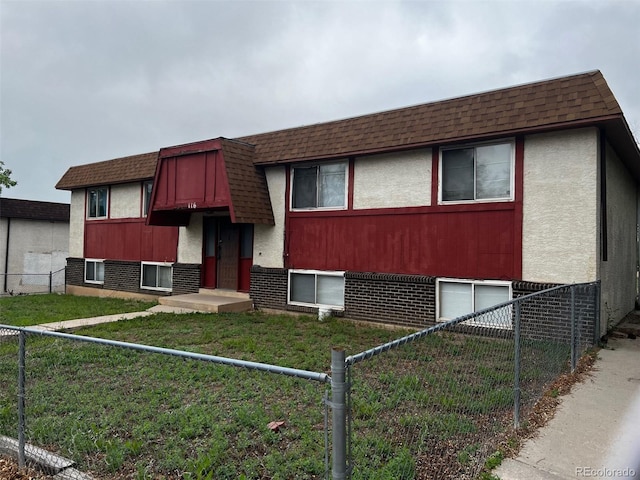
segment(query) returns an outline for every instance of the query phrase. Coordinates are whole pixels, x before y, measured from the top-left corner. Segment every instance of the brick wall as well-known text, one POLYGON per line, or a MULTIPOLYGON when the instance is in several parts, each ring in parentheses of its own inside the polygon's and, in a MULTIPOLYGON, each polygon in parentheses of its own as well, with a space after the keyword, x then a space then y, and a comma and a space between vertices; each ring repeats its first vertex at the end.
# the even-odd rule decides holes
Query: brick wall
POLYGON ((84 259, 80 258, 68 257, 67 260, 66 270, 65 274, 66 278, 66 285, 85 286, 97 286, 92 284, 85 284, 84 279, 84 259))
MULTIPOLYGON (((342 315, 353 319, 420 328, 425 328, 435 324, 436 306, 435 276, 403 275, 355 272, 345 272, 345 309, 342 315)), ((557 291, 530 298, 521 305, 521 330, 523 337, 540 340, 552 339, 569 342, 571 335, 571 296, 569 287, 557 291)), ((288 277, 286 269, 254 267, 251 272, 251 288, 250 293, 256 308, 268 308, 317 314, 317 308, 287 305, 287 293, 288 277)), ((597 318, 597 309, 595 305, 595 287, 576 289, 576 300, 575 313, 578 320, 578 334, 582 345, 593 345, 597 318)), ((557 285, 513 281, 513 299, 550 288, 557 285)), ((473 327, 473 333, 493 336, 508 337, 512 335, 512 330, 473 327)), ((464 331, 469 330, 468 326, 460 325, 456 330, 464 331)))
POLYGON ((140 289, 140 283, 141 267, 139 262, 122 261, 112 260, 104 260, 104 289, 138 293, 143 293, 140 289))
POLYGON ((250 296, 254 303, 256 309, 265 308, 283 310, 287 310, 287 297, 288 273, 286 269, 276 268, 266 268, 255 265, 251 267, 250 290, 250 296))
POLYGON ((435 277, 424 276, 353 272, 346 272, 345 277, 345 316, 356 319, 423 328, 435 323, 435 277))
MULTIPOLYGON (((571 337, 571 287, 566 287, 526 299, 521 305, 521 332, 523 337, 539 340, 555 339, 569 344, 571 337)), ((575 300, 574 313, 577 320, 576 326, 578 339, 582 345, 592 345, 596 339, 597 310, 596 305, 596 286, 575 288, 574 296, 575 300)), ((528 282, 513 282, 513 298, 517 298, 557 286, 558 285, 540 284, 528 282)))
POLYGON ((199 291, 201 284, 201 264, 189 264, 177 263, 173 265, 173 295, 177 295, 191 293, 196 293, 199 291))

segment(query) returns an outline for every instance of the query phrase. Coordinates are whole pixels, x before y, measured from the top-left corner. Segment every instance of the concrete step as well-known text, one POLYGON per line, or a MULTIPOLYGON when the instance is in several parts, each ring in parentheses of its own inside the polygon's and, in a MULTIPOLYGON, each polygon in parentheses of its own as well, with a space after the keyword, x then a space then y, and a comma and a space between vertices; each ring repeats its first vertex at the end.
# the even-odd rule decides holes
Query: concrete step
POLYGON ((204 295, 210 295, 226 297, 239 298, 247 300, 251 299, 248 293, 231 290, 223 289, 218 289, 200 288, 198 293, 204 295))
POLYGON ((224 296, 219 294, 205 293, 190 294, 162 297, 159 298, 159 303, 162 305, 211 313, 238 312, 244 312, 253 310, 253 302, 247 297, 242 297, 224 296))

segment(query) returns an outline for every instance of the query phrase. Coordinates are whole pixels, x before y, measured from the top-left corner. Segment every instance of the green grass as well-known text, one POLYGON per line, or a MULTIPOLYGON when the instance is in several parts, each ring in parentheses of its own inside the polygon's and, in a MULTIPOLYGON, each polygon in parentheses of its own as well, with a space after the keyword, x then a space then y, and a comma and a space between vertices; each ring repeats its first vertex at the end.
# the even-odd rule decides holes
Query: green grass
POLYGON ((46 323, 83 318, 139 311, 143 311, 153 306, 157 302, 146 302, 113 298, 107 298, 85 297, 69 295, 49 294, 41 295, 17 296, 0 298, 0 324, 19 326, 31 326, 46 323))
MULTIPOLYGON (((265 373, 159 355, 30 335, 27 339, 27 440, 75 460, 80 468, 103 478, 259 479, 324 478, 323 397, 328 385, 265 373), (277 433, 266 426, 273 420, 286 422, 277 433)), ((512 423, 513 385, 513 346, 509 340, 441 333, 352 366, 351 383, 354 479, 460 478, 479 471, 512 423)), ((401 336, 403 332, 359 325, 333 318, 321 323, 309 316, 250 314, 163 314, 85 328, 74 333, 329 373, 331 347, 342 347, 350 355, 401 336)), ((0 434, 15 436, 17 420, 16 408, 17 342, 10 338, 0 341, 0 434)), ((544 381, 540 375, 566 364, 566 350, 553 345, 531 342, 523 351, 523 375, 531 385, 544 381)))

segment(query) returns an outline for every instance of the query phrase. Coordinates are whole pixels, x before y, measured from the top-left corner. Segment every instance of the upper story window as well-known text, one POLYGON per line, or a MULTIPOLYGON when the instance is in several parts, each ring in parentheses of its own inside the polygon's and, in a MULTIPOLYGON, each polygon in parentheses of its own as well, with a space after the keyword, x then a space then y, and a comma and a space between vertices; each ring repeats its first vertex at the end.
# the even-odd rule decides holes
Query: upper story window
POLYGON ((151 199, 153 181, 147 181, 143 183, 143 216, 147 216, 149 212, 151 199))
POLYGON ((88 189, 88 201, 87 218, 107 218, 108 198, 108 187, 99 187, 97 188, 92 188, 88 189))
POLYGON ((440 179, 440 201, 447 202, 513 200, 514 142, 503 142, 501 143, 485 144, 474 146, 467 146, 460 148, 449 148, 441 150, 440 179))
POLYGON ((292 209, 306 210, 313 209, 337 209, 346 208, 347 188, 347 162, 345 162, 299 167, 292 167, 292 196, 291 203, 292 209))

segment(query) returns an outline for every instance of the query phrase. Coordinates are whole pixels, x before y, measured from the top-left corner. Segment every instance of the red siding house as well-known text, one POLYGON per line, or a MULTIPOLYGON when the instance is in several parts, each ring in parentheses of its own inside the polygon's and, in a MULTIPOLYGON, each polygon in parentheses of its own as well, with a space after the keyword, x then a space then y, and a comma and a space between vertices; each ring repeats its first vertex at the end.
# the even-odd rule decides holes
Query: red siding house
POLYGON ((71 191, 71 235, 67 277, 68 291, 106 290, 139 294, 172 295, 196 292, 201 288, 248 292, 256 307, 312 313, 323 307, 350 318, 421 327, 556 284, 601 281, 602 332, 635 307, 638 252, 636 238, 640 152, 617 101, 599 70, 597 71, 331 122, 231 139, 219 138, 164 148, 160 151, 69 168, 56 187, 71 191))

